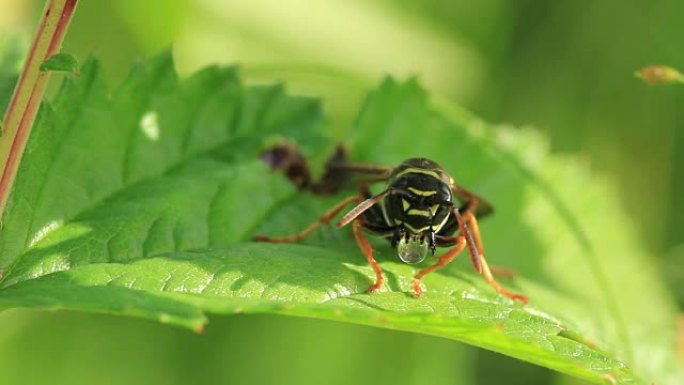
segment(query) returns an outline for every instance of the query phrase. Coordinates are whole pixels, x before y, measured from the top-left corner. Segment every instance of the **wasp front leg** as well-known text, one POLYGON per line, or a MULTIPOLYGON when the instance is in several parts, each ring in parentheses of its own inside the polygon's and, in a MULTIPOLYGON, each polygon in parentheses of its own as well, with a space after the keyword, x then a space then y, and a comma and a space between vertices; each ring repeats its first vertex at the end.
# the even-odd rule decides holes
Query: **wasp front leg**
POLYGON ((375 283, 370 286, 367 290, 371 293, 377 292, 381 287, 384 281, 384 277, 382 271, 374 257, 372 247, 369 242, 362 233, 363 223, 361 218, 357 218, 352 222, 353 232, 358 245, 361 251, 374 271, 376 278, 375 283))
POLYGON ((374 284, 369 287, 368 291, 372 293, 378 291, 383 284, 384 278, 381 270, 377 262, 373 256, 373 252, 372 247, 361 231, 364 227, 364 214, 370 211, 378 202, 391 193, 392 189, 387 189, 373 197, 369 197, 361 202, 341 218, 337 225, 339 227, 343 227, 351 222, 355 238, 360 249, 375 272, 376 280, 374 284))
POLYGON ((416 296, 422 295, 422 289, 420 285, 422 278, 426 275, 447 265, 454 260, 456 256, 463 251, 467 243, 465 237, 459 236, 454 239, 455 246, 440 257, 437 263, 421 270, 416 274, 413 280, 413 289, 416 296))
POLYGON ((318 220, 296 234, 288 236, 274 237, 259 235, 254 236, 254 241, 262 242, 281 243, 288 243, 300 241, 308 236, 319 227, 323 224, 327 224, 347 206, 351 203, 358 203, 362 201, 363 197, 357 195, 348 197, 338 203, 321 216, 318 220))

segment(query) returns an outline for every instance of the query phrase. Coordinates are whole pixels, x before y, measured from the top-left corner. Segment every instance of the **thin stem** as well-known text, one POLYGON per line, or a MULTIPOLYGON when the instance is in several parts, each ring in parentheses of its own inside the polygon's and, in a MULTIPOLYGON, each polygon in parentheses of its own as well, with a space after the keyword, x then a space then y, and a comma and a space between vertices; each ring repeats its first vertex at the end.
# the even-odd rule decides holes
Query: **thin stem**
POLYGON ((49 76, 49 72, 40 71, 40 64, 59 51, 68 26, 77 4, 77 0, 50 0, 47 4, 23 69, 6 112, 2 126, 4 130, 0 139, 0 159, 2 166, 2 173, 0 177, 0 216, 3 214, 20 161, 41 101, 43 97, 49 76))

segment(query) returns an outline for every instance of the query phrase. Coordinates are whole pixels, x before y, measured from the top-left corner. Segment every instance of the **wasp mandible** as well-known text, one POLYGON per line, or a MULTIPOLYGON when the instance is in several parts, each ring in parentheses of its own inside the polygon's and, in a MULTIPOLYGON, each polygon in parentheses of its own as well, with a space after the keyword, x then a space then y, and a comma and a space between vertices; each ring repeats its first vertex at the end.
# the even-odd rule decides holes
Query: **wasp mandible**
POLYGON ((487 201, 459 185, 454 180, 439 164, 426 158, 411 158, 404 161, 396 168, 345 162, 328 164, 328 173, 351 173, 363 176, 359 184, 360 194, 348 197, 327 211, 315 222, 297 234, 282 237, 256 236, 254 240, 277 243, 296 242, 306 237, 323 224, 327 224, 350 204, 355 203, 355 207, 345 214, 336 226, 343 227, 350 223, 359 248, 375 272, 375 281, 369 288, 370 293, 378 291, 384 282, 383 272, 374 258, 372 248, 362 231, 388 239, 402 261, 409 264, 421 263, 429 254, 434 255, 438 247, 451 247, 433 264, 418 271, 411 284, 416 297, 422 294, 421 281, 426 275, 449 264, 457 255, 467 248, 476 271, 498 292, 511 299, 527 303, 527 297, 506 290, 495 279, 485 257, 477 219, 492 212, 493 208, 487 201), (367 185, 383 181, 387 183, 383 192, 372 195, 367 185))

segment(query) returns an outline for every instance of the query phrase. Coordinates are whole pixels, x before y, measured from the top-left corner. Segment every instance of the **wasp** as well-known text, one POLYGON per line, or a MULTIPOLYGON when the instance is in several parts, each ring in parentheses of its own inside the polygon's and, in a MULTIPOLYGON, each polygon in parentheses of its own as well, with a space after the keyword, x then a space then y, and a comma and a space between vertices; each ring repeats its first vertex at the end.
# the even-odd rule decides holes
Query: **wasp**
POLYGON ((477 218, 493 213, 493 207, 487 201, 456 183, 452 177, 437 163, 425 158, 409 158, 394 168, 374 165, 339 162, 329 163, 325 178, 339 183, 338 175, 343 172, 362 175, 358 183, 359 194, 347 197, 324 213, 318 220, 298 233, 290 236, 274 237, 259 235, 255 237, 256 241, 283 243, 300 241, 324 224, 328 223, 351 204, 357 204, 341 218, 337 224, 338 229, 351 223, 357 244, 375 273, 375 282, 369 287, 368 292, 377 292, 384 283, 383 273, 373 255, 373 250, 364 232, 387 239, 401 261, 410 264, 417 264, 424 261, 429 254, 434 255, 438 248, 449 248, 433 264, 418 271, 412 282, 413 291, 417 297, 424 293, 420 283, 426 275, 449 264, 467 247, 473 266, 497 292, 511 299, 526 303, 527 297, 508 291, 497 282, 486 260, 477 218), (373 196, 368 186, 379 182, 386 182, 386 188, 373 196))

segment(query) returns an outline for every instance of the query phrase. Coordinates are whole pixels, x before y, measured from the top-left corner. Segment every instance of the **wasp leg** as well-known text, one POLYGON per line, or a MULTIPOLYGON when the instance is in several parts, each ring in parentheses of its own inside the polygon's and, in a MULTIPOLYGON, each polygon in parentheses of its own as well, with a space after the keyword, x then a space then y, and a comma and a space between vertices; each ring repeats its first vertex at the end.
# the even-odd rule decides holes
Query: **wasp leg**
POLYGON ((305 238, 323 224, 328 224, 330 220, 342 211, 348 205, 353 202, 360 202, 364 198, 356 195, 348 197, 341 201, 321 216, 318 220, 307 227, 303 230, 296 234, 289 236, 275 237, 271 237, 263 235, 257 235, 252 240, 260 242, 283 243, 287 243, 299 241, 305 238))
POLYGON ((371 176, 380 180, 387 180, 392 172, 392 168, 380 165, 359 163, 347 162, 342 163, 334 164, 329 166, 330 169, 343 171, 367 175, 371 176))
POLYGON ((413 280, 413 289, 416 296, 420 296, 422 293, 422 289, 420 285, 421 279, 426 275, 449 264, 459 253, 463 251, 467 243, 465 237, 461 235, 455 238, 456 245, 451 249, 441 256, 435 264, 425 268, 419 271, 415 276, 413 280))
POLYGON ((376 276, 375 283, 368 288, 368 291, 372 293, 377 292, 383 284, 384 279, 382 271, 373 256, 372 246, 364 236, 362 232, 363 223, 361 219, 357 219, 352 222, 353 232, 359 247, 374 271, 376 276))
POLYGON ((314 193, 321 194, 331 194, 338 191, 344 187, 353 185, 360 182, 369 184, 382 181, 386 181, 391 173, 392 169, 382 166, 377 165, 352 163, 347 161, 347 153, 344 146, 338 145, 336 151, 330 158, 326 164, 325 171, 320 180, 312 185, 311 189, 314 193))
POLYGON ((471 253, 473 264, 478 273, 482 274, 483 268, 481 262, 484 258, 484 251, 483 244, 481 238, 478 221, 472 213, 472 211, 468 210, 463 213, 463 218, 469 229, 476 248, 477 248, 477 253, 471 253))
POLYGON ((484 277, 487 282, 498 292, 513 300, 517 300, 523 303, 527 303, 527 297, 521 294, 511 292, 503 288, 495 279, 486 260, 484 253, 478 226, 477 220, 471 211, 464 212, 462 216, 456 211, 456 217, 462 232, 465 235, 466 239, 471 238, 474 245, 470 245, 470 239, 468 246, 474 266, 484 277))
POLYGON ((512 280, 517 276, 517 271, 513 269, 504 267, 497 266, 491 265, 490 269, 493 275, 497 277, 501 277, 512 280))
MULTIPOLYGON (((517 272, 513 269, 491 265, 490 269, 493 275, 497 277, 503 277, 509 279, 513 279, 517 276, 517 272)), ((437 246, 446 247, 455 245, 457 242, 458 236, 451 237, 436 235, 437 246)))

